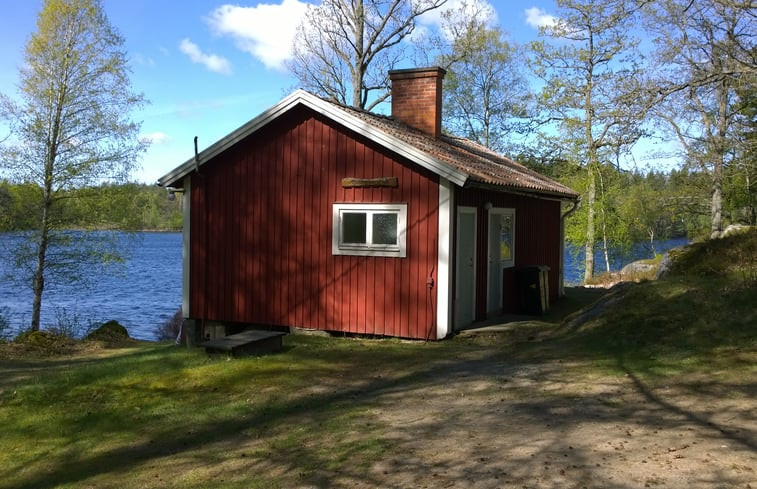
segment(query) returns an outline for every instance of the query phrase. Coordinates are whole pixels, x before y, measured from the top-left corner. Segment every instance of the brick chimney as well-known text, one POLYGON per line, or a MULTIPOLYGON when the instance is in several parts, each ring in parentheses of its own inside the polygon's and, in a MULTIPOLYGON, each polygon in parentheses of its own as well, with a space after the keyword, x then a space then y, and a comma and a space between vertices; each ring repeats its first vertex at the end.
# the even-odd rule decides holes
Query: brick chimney
POLYGON ((442 99, 442 81, 447 71, 439 67, 393 70, 389 72, 391 83, 391 91, 392 117, 410 126, 425 132, 434 137, 439 137, 441 133, 442 99))

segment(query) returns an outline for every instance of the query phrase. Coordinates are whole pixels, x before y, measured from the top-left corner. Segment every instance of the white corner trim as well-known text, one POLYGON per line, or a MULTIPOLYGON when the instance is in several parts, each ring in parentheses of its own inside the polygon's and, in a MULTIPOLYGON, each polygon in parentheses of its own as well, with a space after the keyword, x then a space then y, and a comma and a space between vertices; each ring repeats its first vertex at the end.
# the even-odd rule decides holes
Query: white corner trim
POLYGON ((450 271, 453 233, 452 234, 453 202, 454 192, 450 181, 440 177, 439 190, 438 223, 438 235, 437 292, 437 304, 436 339, 444 339, 451 331, 451 293, 452 289, 451 284, 452 275, 450 271))
POLYGON ((182 232, 182 301, 181 308, 183 318, 189 318, 190 306, 190 226, 191 204, 191 176, 188 175, 184 177, 183 185, 184 191, 182 198, 183 223, 182 232))

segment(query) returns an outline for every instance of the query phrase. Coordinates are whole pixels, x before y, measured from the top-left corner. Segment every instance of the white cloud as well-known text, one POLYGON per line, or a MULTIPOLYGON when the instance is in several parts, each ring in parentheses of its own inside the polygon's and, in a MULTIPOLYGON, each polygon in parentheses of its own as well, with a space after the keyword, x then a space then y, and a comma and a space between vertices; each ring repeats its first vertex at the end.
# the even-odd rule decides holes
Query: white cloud
POLYGON ((447 0, 442 6, 425 13, 418 18, 418 23, 422 28, 425 27, 436 29, 442 27, 444 23, 443 15, 449 11, 460 11, 468 15, 477 15, 484 19, 488 25, 495 25, 497 22, 497 14, 491 3, 487 0, 447 0))
POLYGON ((532 7, 525 10, 527 24, 535 28, 547 28, 556 26, 558 22, 557 18, 549 14, 545 11, 536 7, 532 7))
POLYGON ((259 4, 255 7, 243 7, 235 5, 226 4, 219 7, 210 14, 206 21, 217 34, 231 37, 235 42, 238 48, 250 54, 269 68, 282 69, 284 63, 291 55, 291 48, 297 27, 303 18, 309 5, 299 0, 282 0, 281 4, 259 4))
POLYGON ((169 136, 165 133, 158 131, 150 133, 142 134, 139 136, 139 140, 146 143, 153 144, 162 144, 167 142, 170 140, 169 136))
POLYGON ((154 67, 156 64, 154 59, 148 56, 145 56, 140 53, 136 53, 132 56, 132 60, 135 64, 150 67, 154 67))
POLYGON ((231 74, 232 71, 230 62, 226 59, 217 55, 204 53, 197 45, 187 38, 185 38, 180 43, 179 47, 182 53, 186 54, 192 62, 201 64, 211 71, 226 75, 231 74))

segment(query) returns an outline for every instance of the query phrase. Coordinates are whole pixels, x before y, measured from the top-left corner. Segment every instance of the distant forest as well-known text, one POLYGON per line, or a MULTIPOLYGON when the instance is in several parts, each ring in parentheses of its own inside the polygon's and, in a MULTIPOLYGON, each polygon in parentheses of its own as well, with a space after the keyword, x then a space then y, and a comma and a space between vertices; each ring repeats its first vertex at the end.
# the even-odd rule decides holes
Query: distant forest
MULTIPOLYGON (((668 173, 656 172, 623 171, 612 165, 599 165, 599 189, 597 201, 603 223, 597 237, 600 244, 604 241, 621 248, 640 241, 661 240, 673 237, 704 237, 708 234, 710 214, 710 181, 706 174, 685 169, 675 170, 668 173)), ((182 193, 174 200, 169 200, 167 190, 153 185, 128 183, 121 185, 106 185, 69 190, 61 194, 59 203, 54 207, 55 218, 67 228, 84 229, 145 230, 180 231, 182 227, 182 193)), ((40 222, 41 202, 41 189, 35 185, 14 183, 0 180, 0 231, 18 231, 36 229, 40 222)), ((749 181, 739 177, 743 174, 735 171, 725 179, 723 213, 726 221, 754 224, 757 219, 755 200, 749 181)), ((540 161, 526 154, 515 158, 533 169, 562 182, 580 192, 584 191, 585 183, 580 166, 566 161, 540 161)), ((566 239, 578 247, 585 238, 583 232, 586 208, 580 207, 567 221, 566 239)))
MULTIPOLYGON (((68 190, 59 195, 53 218, 71 228, 80 229, 139 230, 180 231, 182 227, 182 196, 178 194, 176 200, 169 200, 167 190, 156 186, 136 183, 128 183, 120 185, 106 185, 68 190)), ((39 227, 42 197, 41 189, 37 185, 4 181, 0 181, 0 232, 32 230, 39 227)))

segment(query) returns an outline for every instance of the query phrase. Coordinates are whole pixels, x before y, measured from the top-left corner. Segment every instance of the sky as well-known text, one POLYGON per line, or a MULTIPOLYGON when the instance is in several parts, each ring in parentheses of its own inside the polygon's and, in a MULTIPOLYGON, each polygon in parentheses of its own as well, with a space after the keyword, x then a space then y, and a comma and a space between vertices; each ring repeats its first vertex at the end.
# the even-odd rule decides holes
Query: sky
MULTIPOLYGON (((133 120, 141 122, 141 136, 151 143, 141 162, 141 169, 132 176, 134 180, 144 183, 155 183, 159 177, 193 157, 193 138, 197 136, 201 151, 259 114, 297 88, 296 82, 284 68, 295 29, 306 8, 306 3, 299 0, 238 1, 232 4, 217 0, 170 1, 166 0, 103 0, 103 7, 110 22, 125 38, 125 49, 131 61, 132 89, 143 94, 151 103, 133 114, 133 120)), ((17 94, 18 71, 29 36, 36 30, 37 15, 43 5, 43 0, 2 0, 0 23, 0 92, 13 97, 17 94)), ((539 24, 552 22, 553 0, 491 0, 496 22, 515 42, 523 43, 536 39, 539 24)), ((423 22, 432 29, 439 16, 430 16, 423 22)), ((447 0, 452 6, 461 0, 447 0)))

